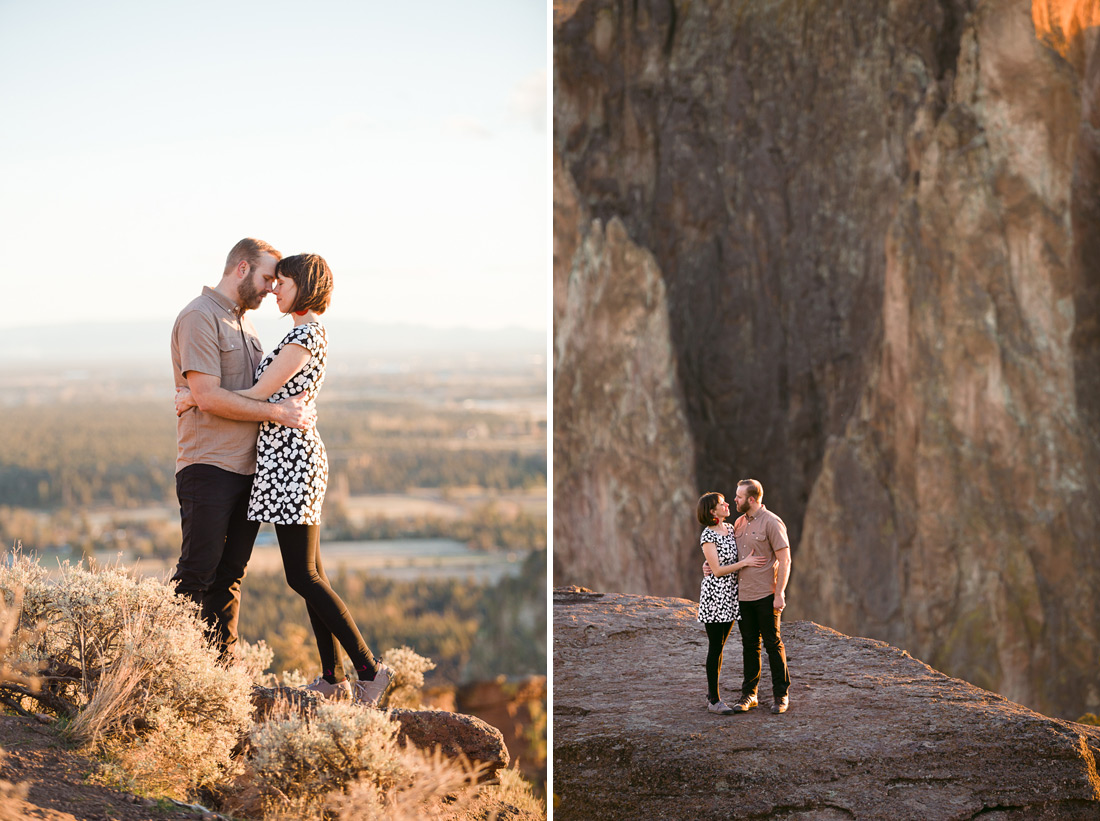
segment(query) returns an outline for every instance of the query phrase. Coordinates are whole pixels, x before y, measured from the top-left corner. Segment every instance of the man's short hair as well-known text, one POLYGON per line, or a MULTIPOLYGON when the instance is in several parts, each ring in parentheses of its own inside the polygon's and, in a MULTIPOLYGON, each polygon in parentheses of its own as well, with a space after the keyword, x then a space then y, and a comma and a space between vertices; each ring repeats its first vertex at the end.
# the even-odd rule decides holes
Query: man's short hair
POLYGON ((258 265, 261 255, 265 253, 272 255, 278 262, 282 257, 281 253, 264 241, 252 238, 246 238, 241 240, 232 248, 227 257, 226 264, 223 275, 230 273, 242 261, 247 261, 253 269, 258 265))
POLYGON ((712 526, 717 524, 717 519, 714 515, 714 511, 723 497, 723 495, 717 492, 708 492, 699 499, 697 506, 697 518, 700 524, 706 526, 712 526))
POLYGON ((331 270, 323 258, 315 254, 298 254, 280 260, 276 266, 276 274, 290 279, 295 282, 297 289, 295 304, 289 308, 290 312, 311 310, 319 314, 324 313, 329 304, 333 287, 333 278, 331 270))
POLYGON ((739 487, 743 486, 747 488, 747 496, 754 499, 758 502, 762 502, 763 496, 763 489, 761 483, 754 479, 743 479, 738 482, 739 487))

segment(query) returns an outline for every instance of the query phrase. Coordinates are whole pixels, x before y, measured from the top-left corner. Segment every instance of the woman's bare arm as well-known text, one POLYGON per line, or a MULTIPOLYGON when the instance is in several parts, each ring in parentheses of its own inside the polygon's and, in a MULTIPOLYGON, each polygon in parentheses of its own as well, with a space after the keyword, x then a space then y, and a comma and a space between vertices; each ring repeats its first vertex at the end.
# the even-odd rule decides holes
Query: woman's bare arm
POLYGON ((235 392, 250 399, 267 400, 292 378, 303 369, 308 362, 311 355, 307 348, 297 343, 285 344, 275 357, 256 383, 252 388, 235 392))

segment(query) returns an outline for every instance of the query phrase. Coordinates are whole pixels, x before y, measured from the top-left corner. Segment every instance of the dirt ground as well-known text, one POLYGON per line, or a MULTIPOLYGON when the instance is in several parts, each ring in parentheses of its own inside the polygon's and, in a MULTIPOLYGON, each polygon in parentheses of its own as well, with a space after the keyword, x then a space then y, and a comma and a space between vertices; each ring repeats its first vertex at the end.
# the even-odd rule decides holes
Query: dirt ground
POLYGON ((87 783, 87 776, 95 771, 95 762, 69 749, 46 727, 29 718, 0 715, 0 747, 5 751, 0 766, 0 780, 28 787, 25 800, 12 799, 0 792, 0 821, 19 819, 40 819, 47 821, 166 821, 224 818, 220 815, 203 813, 200 809, 187 809, 166 801, 158 802, 99 785, 87 783))

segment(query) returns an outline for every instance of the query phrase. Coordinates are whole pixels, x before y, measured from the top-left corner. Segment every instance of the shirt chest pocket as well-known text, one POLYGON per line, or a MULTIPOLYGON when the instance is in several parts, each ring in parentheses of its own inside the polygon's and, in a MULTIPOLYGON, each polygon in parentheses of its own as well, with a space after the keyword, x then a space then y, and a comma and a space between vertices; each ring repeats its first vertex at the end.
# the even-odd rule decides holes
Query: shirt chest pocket
POLYGON ((768 541, 766 532, 750 533, 747 540, 748 545, 756 555, 768 557, 771 553, 771 549, 768 541))
POLYGON ((248 377, 248 385, 251 385, 251 354, 244 349, 244 341, 238 333, 235 336, 222 335, 219 339, 222 387, 229 389, 237 389, 241 387, 248 387, 241 383, 248 377))

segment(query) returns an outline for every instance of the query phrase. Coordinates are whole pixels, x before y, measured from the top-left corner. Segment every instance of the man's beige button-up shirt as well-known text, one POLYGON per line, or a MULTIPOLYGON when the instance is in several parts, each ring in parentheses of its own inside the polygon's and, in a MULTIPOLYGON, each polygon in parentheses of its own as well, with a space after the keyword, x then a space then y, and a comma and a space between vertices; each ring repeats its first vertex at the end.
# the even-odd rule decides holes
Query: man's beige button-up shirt
POLYGON ((738 572, 738 597, 740 601, 757 601, 775 593, 778 564, 775 553, 790 548, 785 524, 782 519, 761 506, 757 514, 750 519, 747 514, 740 516, 734 524, 734 533, 738 550, 738 561, 747 558, 751 552, 768 559, 769 563, 761 567, 746 567, 738 572))
MULTIPOLYGON (((176 387, 187 386, 186 375, 192 371, 219 377, 221 388, 232 391, 248 389, 255 384, 255 370, 262 357, 262 347, 251 322, 239 312, 235 304, 212 288, 204 287, 201 295, 186 306, 177 317, 172 331, 171 352, 176 387)), ((255 472, 258 423, 225 419, 202 411, 195 406, 177 419, 177 449, 176 472, 191 464, 208 464, 238 474, 249 475, 255 472)))

